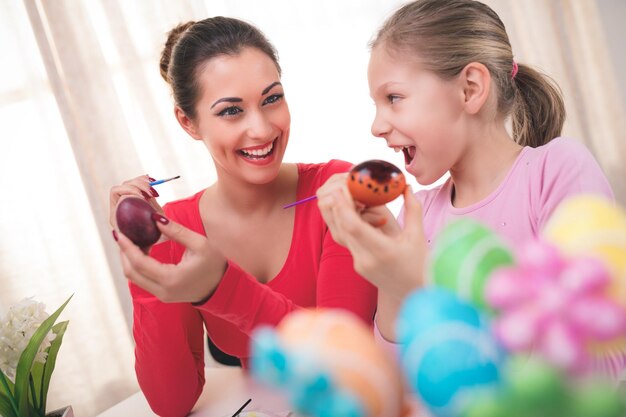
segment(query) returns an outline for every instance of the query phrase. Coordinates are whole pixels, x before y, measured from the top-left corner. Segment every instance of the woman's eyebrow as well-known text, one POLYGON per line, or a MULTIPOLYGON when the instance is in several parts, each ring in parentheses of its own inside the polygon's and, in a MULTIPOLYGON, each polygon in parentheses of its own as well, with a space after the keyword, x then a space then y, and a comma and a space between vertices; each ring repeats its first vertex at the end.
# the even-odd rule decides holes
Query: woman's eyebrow
MULTIPOLYGON (((244 101, 240 98, 236 97, 225 97, 219 99, 212 104, 211 109, 216 105, 221 102, 226 102, 233 103, 240 102, 244 101)), ((278 85, 282 85, 282 83, 277 81, 278 82, 274 82, 267 87, 262 91, 261 95, 265 95, 266 94, 273 88, 278 85)))
POLYGON ((278 82, 274 82, 267 87, 262 91, 261 95, 264 95, 268 93, 271 89, 277 85, 282 85, 281 83, 277 81, 278 82))
POLYGON ((234 97, 225 97, 219 99, 215 102, 213 104, 210 108, 212 109, 216 105, 221 102, 228 102, 233 103, 240 102, 244 101, 240 98, 234 97))

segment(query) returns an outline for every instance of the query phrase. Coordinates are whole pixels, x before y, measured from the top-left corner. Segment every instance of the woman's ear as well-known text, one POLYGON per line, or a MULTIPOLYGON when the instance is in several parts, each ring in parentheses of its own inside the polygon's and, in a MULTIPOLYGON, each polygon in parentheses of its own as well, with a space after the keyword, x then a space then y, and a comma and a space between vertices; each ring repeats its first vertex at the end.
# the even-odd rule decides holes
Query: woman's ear
POLYGON ((464 102, 464 106, 467 112, 471 114, 476 114, 482 109, 489 96, 491 88, 491 76, 489 71, 485 65, 477 62, 471 62, 465 66, 461 73, 461 80, 463 84, 464 102))
POLYGON ((175 106, 174 110, 175 116, 181 127, 194 139, 198 140, 202 140, 202 137, 199 135, 196 123, 190 118, 186 115, 180 107, 175 106))

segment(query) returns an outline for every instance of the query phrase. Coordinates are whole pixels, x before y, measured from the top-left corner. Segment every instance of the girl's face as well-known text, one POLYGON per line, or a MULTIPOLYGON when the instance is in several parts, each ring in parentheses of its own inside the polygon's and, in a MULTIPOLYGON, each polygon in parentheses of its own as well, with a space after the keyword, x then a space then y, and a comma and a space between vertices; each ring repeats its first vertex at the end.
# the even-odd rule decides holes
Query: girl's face
POLYGON ((422 68, 416 61, 402 60, 386 51, 383 43, 375 47, 371 54, 368 71, 370 93, 376 107, 376 115, 371 128, 373 135, 384 138, 389 146, 404 153, 406 170, 414 176, 421 185, 430 185, 443 176, 458 160, 465 145, 465 138, 461 135, 463 122, 463 92, 455 80, 445 81, 433 73, 422 68))
POLYGON ((254 48, 245 48, 236 56, 222 55, 209 60, 199 74, 197 80, 200 86, 201 97, 196 106, 197 117, 194 121, 195 138, 203 140, 212 155, 218 172, 240 178, 247 182, 257 184, 265 184, 276 178, 288 142, 290 127, 290 114, 277 68, 272 60, 264 53, 254 48))

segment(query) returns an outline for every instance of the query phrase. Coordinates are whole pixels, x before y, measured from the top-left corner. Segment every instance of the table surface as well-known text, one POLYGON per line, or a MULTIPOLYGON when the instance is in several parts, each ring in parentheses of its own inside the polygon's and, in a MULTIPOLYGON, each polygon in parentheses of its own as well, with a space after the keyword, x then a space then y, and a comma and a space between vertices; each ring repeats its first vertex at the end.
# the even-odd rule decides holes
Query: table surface
MULTIPOLYGON (((238 417, 302 417, 298 414, 291 411, 285 399, 278 393, 255 383, 245 375, 241 368, 232 367, 205 368, 206 382, 199 400, 190 415, 194 417, 231 417, 249 399, 253 399, 238 417)), ((97 417, 153 417, 157 416, 151 410, 142 392, 138 392, 98 415, 97 417)), ((410 416, 417 417, 421 415, 415 402, 410 401, 413 411, 410 416)))
MULTIPOLYGON (((190 415, 196 417, 230 417, 249 399, 253 399, 245 408, 240 417, 252 416, 252 411, 257 411, 259 417, 266 417, 261 413, 265 413, 271 417, 300 417, 295 413, 291 413, 288 405, 285 400, 276 393, 264 388, 247 378, 241 368, 217 367, 205 369, 206 382, 202 393, 195 407, 190 415)), ((155 417, 141 391, 136 393, 100 414, 96 417, 155 417)))
MULTIPOLYGON (((241 368, 235 367, 211 367, 205 369, 206 382, 202 393, 194 409, 190 415, 194 417, 231 417, 249 399, 253 399, 238 417, 302 417, 296 413, 292 413, 287 402, 278 393, 253 382, 250 378, 246 377, 241 368)), ((98 415, 97 417, 155 417, 142 393, 138 392, 98 415)), ((428 414, 419 409, 416 401, 411 397, 409 401, 411 409, 410 417, 424 417, 428 414)), ((626 396, 626 381, 622 380, 620 389, 626 396)))

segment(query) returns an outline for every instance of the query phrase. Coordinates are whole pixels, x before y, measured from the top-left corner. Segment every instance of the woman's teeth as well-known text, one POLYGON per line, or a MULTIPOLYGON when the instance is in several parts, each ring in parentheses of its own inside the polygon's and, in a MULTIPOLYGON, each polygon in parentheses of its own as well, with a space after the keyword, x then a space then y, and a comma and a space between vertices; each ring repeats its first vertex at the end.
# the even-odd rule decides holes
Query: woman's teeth
POLYGON ((273 150, 274 142, 271 142, 269 145, 264 148, 260 149, 250 150, 240 150, 240 153, 246 157, 254 159, 260 159, 268 156, 271 152, 273 150))

